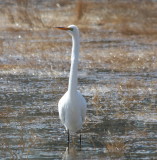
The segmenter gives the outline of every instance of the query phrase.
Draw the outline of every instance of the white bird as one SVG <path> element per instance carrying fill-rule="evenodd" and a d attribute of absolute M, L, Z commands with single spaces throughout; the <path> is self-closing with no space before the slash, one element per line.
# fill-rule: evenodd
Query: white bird
<path fill-rule="evenodd" d="M 58 105 L 59 117 L 60 118 L 62 123 L 65 127 L 68 132 L 68 146 L 69 144 L 69 132 L 75 132 L 79 131 L 82 127 L 82 125 L 85 120 L 86 112 L 87 108 L 87 104 L 85 99 L 82 95 L 77 89 L 78 77 L 77 79 L 78 65 L 79 52 L 80 44 L 80 38 L 79 31 L 78 27 L 74 25 L 71 25 L 67 27 L 54 27 L 63 30 L 64 30 L 72 36 L 72 46 L 71 61 L 71 65 L 69 79 L 68 89 L 67 91 L 59 101 Z M 80 135 L 80 146 L 81 144 L 81 133 Z"/>

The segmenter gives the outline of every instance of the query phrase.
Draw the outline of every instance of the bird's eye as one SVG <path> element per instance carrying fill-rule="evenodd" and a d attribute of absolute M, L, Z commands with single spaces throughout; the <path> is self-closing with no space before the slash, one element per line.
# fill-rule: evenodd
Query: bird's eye
<path fill-rule="evenodd" d="M 69 30 L 73 31 L 73 28 L 69 28 Z"/>

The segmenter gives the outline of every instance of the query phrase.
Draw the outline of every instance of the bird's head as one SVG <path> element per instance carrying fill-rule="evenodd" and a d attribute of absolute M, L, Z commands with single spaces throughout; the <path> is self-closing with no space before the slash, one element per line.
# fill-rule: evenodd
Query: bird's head
<path fill-rule="evenodd" d="M 55 28 L 66 31 L 68 33 L 72 36 L 77 35 L 79 35 L 79 31 L 78 27 L 74 25 L 71 25 L 67 27 L 55 27 Z"/>

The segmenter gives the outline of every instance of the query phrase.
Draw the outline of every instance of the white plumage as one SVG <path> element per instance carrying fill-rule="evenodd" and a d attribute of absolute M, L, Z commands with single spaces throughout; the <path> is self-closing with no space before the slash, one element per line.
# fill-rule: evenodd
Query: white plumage
<path fill-rule="evenodd" d="M 75 25 L 71 25 L 66 28 L 64 27 L 55 27 L 62 30 L 64 30 L 69 33 L 72 37 L 72 45 L 71 62 L 71 66 L 70 70 L 69 81 L 68 90 L 59 101 L 58 106 L 59 116 L 63 125 L 65 126 L 66 130 L 70 131 L 71 132 L 76 132 L 82 128 L 82 125 L 85 119 L 86 111 L 86 106 L 87 106 L 86 102 L 84 98 L 78 90 L 77 92 L 77 77 L 78 67 L 79 49 L 80 43 L 79 30 Z"/>
<path fill-rule="evenodd" d="M 58 105 L 59 115 L 60 118 L 63 125 L 65 126 L 66 130 L 69 130 L 71 132 L 75 132 L 81 129 L 82 127 L 82 125 L 85 119 L 86 111 L 86 102 L 84 98 L 79 91 L 75 91 L 77 92 L 73 94 L 75 95 L 70 95 L 69 92 L 68 90 L 60 100 Z"/>

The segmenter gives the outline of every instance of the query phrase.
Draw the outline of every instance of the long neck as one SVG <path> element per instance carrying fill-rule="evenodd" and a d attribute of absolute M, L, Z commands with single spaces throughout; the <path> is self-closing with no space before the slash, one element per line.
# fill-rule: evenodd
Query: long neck
<path fill-rule="evenodd" d="M 69 81 L 68 90 L 72 96 L 75 92 L 76 94 L 77 88 L 77 79 L 78 65 L 79 49 L 80 42 L 79 37 L 79 35 L 74 35 L 76 36 L 72 36 L 72 46 L 71 61 L 71 65 L 70 72 Z"/>

